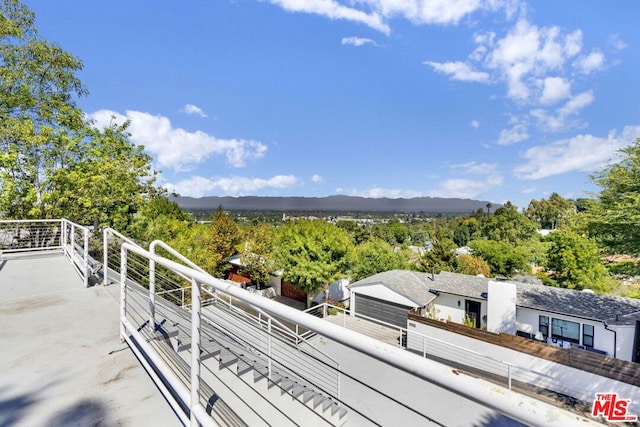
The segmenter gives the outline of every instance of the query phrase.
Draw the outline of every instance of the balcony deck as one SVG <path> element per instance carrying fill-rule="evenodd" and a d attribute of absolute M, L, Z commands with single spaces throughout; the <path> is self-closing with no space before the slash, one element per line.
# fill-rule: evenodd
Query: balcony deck
<path fill-rule="evenodd" d="M 180 425 L 179 421 L 128 346 L 120 342 L 118 324 L 119 306 L 116 286 L 86 288 L 68 260 L 59 252 L 31 256 L 7 255 L 0 259 L 0 397 L 0 425 L 33 426 L 69 425 L 168 426 Z"/>

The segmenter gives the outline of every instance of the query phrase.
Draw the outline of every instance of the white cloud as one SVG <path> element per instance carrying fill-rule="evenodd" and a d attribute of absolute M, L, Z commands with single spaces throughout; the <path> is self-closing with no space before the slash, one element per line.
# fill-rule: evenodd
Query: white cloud
<path fill-rule="evenodd" d="M 473 120 L 470 122 L 470 126 L 476 129 L 478 129 L 480 126 L 480 122 L 477 120 Z"/>
<path fill-rule="evenodd" d="M 267 150 L 267 146 L 258 141 L 239 139 L 221 139 L 201 131 L 190 132 L 180 128 L 174 128 L 167 117 L 136 111 L 127 111 L 125 115 L 107 110 L 101 110 L 89 115 L 90 119 L 94 120 L 95 125 L 100 127 L 108 125 L 114 116 L 117 123 L 123 123 L 126 119 L 131 120 L 131 124 L 128 130 L 131 134 L 131 139 L 134 143 L 145 146 L 146 150 L 156 156 L 158 167 L 165 167 L 178 171 L 190 170 L 196 165 L 215 155 L 225 156 L 228 164 L 234 167 L 243 167 L 249 161 L 263 157 Z"/>
<path fill-rule="evenodd" d="M 196 106 L 192 104 L 186 104 L 181 111 L 187 114 L 193 115 L 197 115 L 201 117 L 207 117 L 207 115 L 201 108 Z"/>
<path fill-rule="evenodd" d="M 468 174 L 487 175 L 492 174 L 496 171 L 497 167 L 497 163 L 480 163 L 473 161 L 465 163 L 459 164 L 453 164 L 449 166 L 452 169 L 462 169 L 463 173 Z"/>
<path fill-rule="evenodd" d="M 581 110 L 592 103 L 595 98 L 592 91 L 586 91 L 575 96 L 568 100 L 566 104 L 557 111 L 562 116 L 568 116 L 577 114 Z"/>
<path fill-rule="evenodd" d="M 509 129 L 504 129 L 500 131 L 498 142 L 498 145 L 509 145 L 523 141 L 529 138 L 528 127 L 527 123 L 521 119 L 520 119 L 514 117 L 510 119 L 510 124 L 513 126 Z"/>
<path fill-rule="evenodd" d="M 593 51 L 587 55 L 579 57 L 573 64 L 576 69 L 581 73 L 585 74 L 589 74 L 593 72 L 603 68 L 604 64 L 605 58 L 603 53 L 599 51 Z"/>
<path fill-rule="evenodd" d="M 621 39 L 619 34 L 611 34 L 608 39 L 608 42 L 617 50 L 622 50 L 626 48 L 627 44 Z"/>
<path fill-rule="evenodd" d="M 430 66 L 438 73 L 449 75 L 451 80 L 458 80 L 472 82 L 489 82 L 490 78 L 489 74 L 485 72 L 475 71 L 469 64 L 462 62 L 448 62 L 442 63 L 430 61 L 426 61 L 422 63 Z"/>
<path fill-rule="evenodd" d="M 586 124 L 573 118 L 584 108 L 591 104 L 595 98 L 592 91 L 586 91 L 570 98 L 566 103 L 552 113 L 543 109 L 535 109 L 530 112 L 531 116 L 537 119 L 537 124 L 540 129 L 547 132 L 556 132 L 584 126 Z"/>
<path fill-rule="evenodd" d="M 613 131 L 605 138 L 588 135 L 579 135 L 575 137 L 554 142 L 550 144 L 533 147 L 527 150 L 523 156 L 528 162 L 515 168 L 514 173 L 520 178 L 534 180 L 569 172 L 578 171 L 588 172 L 593 171 L 605 165 L 617 156 L 617 151 L 633 142 L 636 138 L 640 137 L 640 125 L 625 127 L 621 134 Z"/>
<path fill-rule="evenodd" d="M 496 11 L 503 8 L 508 16 L 513 12 L 516 1 L 504 0 L 492 0 L 488 1 L 478 0 L 375 0 L 347 1 L 341 2 L 334 0 L 268 0 L 273 4 L 277 5 L 288 11 L 315 14 L 331 19 L 346 20 L 363 24 L 388 35 L 391 31 L 387 20 L 402 17 L 417 25 L 425 24 L 454 25 L 475 12 L 482 10 Z"/>
<path fill-rule="evenodd" d="M 571 83 L 560 77 L 548 77 L 543 80 L 542 85 L 543 85 L 542 94 L 539 101 L 543 104 L 553 104 L 566 98 L 571 95 Z"/>
<path fill-rule="evenodd" d="M 311 179 L 313 183 L 321 183 L 325 181 L 325 179 L 321 176 L 317 174 L 314 174 Z"/>
<path fill-rule="evenodd" d="M 241 177 L 228 177 L 212 179 L 196 176 L 174 183 L 166 183 L 164 186 L 168 191 L 177 193 L 183 196 L 197 197 L 201 197 L 213 194 L 221 194 L 231 196 L 241 196 L 254 193 L 265 189 L 274 188 L 282 189 L 294 186 L 297 182 L 297 178 L 292 175 L 278 175 L 268 179 Z"/>
<path fill-rule="evenodd" d="M 566 72 L 565 65 L 569 59 L 579 54 L 582 49 L 582 33 L 579 29 L 566 34 L 558 27 L 539 27 L 522 18 L 516 24 L 503 38 L 496 38 L 495 33 L 478 34 L 473 38 L 477 46 L 470 56 L 477 61 L 483 60 L 486 67 L 499 75 L 507 83 L 507 96 L 519 102 L 530 102 L 535 99 L 533 95 L 543 102 L 552 102 L 553 98 L 549 98 L 549 91 L 554 89 L 548 85 L 556 85 L 555 90 L 565 90 L 564 97 L 569 96 L 567 91 L 559 86 L 560 82 L 565 85 L 569 83 L 562 77 L 562 73 Z M 563 78 L 562 83 L 561 80 L 545 82 L 549 78 Z M 549 77 L 549 73 L 554 73 L 556 77 Z M 541 92 L 547 90 L 546 94 Z"/>
<path fill-rule="evenodd" d="M 366 2 L 382 13 L 384 17 L 402 16 L 417 24 L 456 24 L 463 18 L 482 8 L 490 8 L 493 4 L 487 3 L 483 4 L 480 0 L 433 0 L 429 1 L 411 0 L 407 1 L 387 0 L 370 0 Z"/>
<path fill-rule="evenodd" d="M 269 0 L 274 4 L 278 5 L 287 11 L 315 14 L 334 20 L 346 20 L 364 24 L 387 35 L 391 32 L 388 24 L 383 21 L 383 19 L 378 12 L 366 12 L 350 7 L 344 6 L 333 0 Z"/>
<path fill-rule="evenodd" d="M 425 193 L 413 190 L 399 189 L 388 189 L 376 187 L 373 187 L 367 190 L 360 190 L 340 188 L 335 189 L 337 194 L 344 194 L 361 197 L 372 198 L 405 198 L 426 197 Z"/>
<path fill-rule="evenodd" d="M 443 181 L 433 193 L 433 197 L 463 198 L 466 199 L 476 199 L 484 196 L 491 190 L 502 185 L 503 181 L 503 177 L 499 174 L 492 174 L 481 180 L 457 179 L 450 179 Z"/>
<path fill-rule="evenodd" d="M 341 40 L 342 45 L 352 45 L 358 47 L 368 44 L 370 44 L 374 46 L 378 46 L 374 40 L 368 38 L 352 37 L 345 37 Z"/>

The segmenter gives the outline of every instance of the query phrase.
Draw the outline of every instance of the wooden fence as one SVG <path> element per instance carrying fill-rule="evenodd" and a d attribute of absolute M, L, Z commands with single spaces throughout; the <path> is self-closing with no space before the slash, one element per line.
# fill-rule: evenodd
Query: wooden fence
<path fill-rule="evenodd" d="M 529 339 L 509 334 L 502 333 L 498 334 L 451 322 L 443 322 L 426 318 L 410 313 L 409 320 L 451 332 L 520 352 L 602 376 L 630 384 L 636 386 L 640 386 L 640 364 L 622 360 L 581 349 L 575 348 L 564 349 Z"/>

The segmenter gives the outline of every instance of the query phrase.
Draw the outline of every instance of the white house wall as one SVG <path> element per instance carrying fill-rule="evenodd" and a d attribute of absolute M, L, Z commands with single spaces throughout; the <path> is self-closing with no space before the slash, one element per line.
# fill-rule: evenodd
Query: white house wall
<path fill-rule="evenodd" d="M 635 325 L 613 325 L 608 328 L 616 331 L 616 357 L 623 360 L 632 361 L 633 355 L 633 348 L 635 336 Z M 611 335 L 614 335 L 610 332 Z"/>
<path fill-rule="evenodd" d="M 515 365 L 511 370 L 513 380 L 518 381 L 556 391 L 591 403 L 596 392 L 619 392 L 620 398 L 631 399 L 631 413 L 640 415 L 640 387 L 635 386 L 530 355 L 427 325 L 408 320 L 407 348 L 421 354 L 426 350 L 429 357 L 437 357 L 456 362 L 504 377 L 505 385 L 508 372 L 505 362 Z"/>
<path fill-rule="evenodd" d="M 454 322 L 462 324 L 465 318 L 465 300 L 477 301 L 481 303 L 481 314 L 482 324 L 485 324 L 487 305 L 485 300 L 465 297 L 441 292 L 433 302 L 433 314 L 435 319 Z"/>
<path fill-rule="evenodd" d="M 580 323 L 580 344 L 582 344 L 582 333 L 584 324 L 594 325 L 594 349 L 605 351 L 608 355 L 613 357 L 615 353 L 617 358 L 630 361 L 631 354 L 633 343 L 633 336 L 631 336 L 630 344 L 628 339 L 622 339 L 618 335 L 617 342 L 617 348 L 614 354 L 614 333 L 606 329 L 602 322 L 593 321 L 580 318 L 525 308 L 517 307 L 517 329 L 535 335 L 539 330 L 539 316 L 549 316 L 549 334 L 551 334 L 551 319 L 553 318 Z M 554 345 L 559 345 L 559 343 L 553 343 L 551 336 L 548 336 L 547 343 Z M 628 353 L 627 357 L 620 357 Z"/>
<path fill-rule="evenodd" d="M 330 283 L 329 288 L 329 296 L 336 301 L 343 302 L 349 302 L 350 294 L 350 289 L 346 286 L 350 283 L 349 279 L 340 279 L 334 282 Z M 325 298 L 324 291 L 320 291 L 314 298 L 313 301 L 320 304 L 325 302 Z"/>
<path fill-rule="evenodd" d="M 516 308 L 517 292 L 515 284 L 504 282 L 489 281 L 488 286 L 487 315 L 487 331 L 495 333 L 503 333 L 516 334 Z"/>

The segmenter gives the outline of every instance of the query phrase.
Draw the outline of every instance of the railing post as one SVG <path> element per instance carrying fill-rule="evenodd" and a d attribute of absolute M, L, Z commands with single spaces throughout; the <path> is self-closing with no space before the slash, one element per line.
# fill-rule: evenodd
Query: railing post
<path fill-rule="evenodd" d="M 511 365 L 509 364 L 507 365 L 508 369 L 508 389 L 511 390 L 512 388 L 512 382 L 511 369 Z"/>
<path fill-rule="evenodd" d="M 108 234 L 109 230 L 106 226 L 103 231 L 103 286 L 107 286 L 108 282 L 108 276 L 107 278 L 108 268 Z"/>
<path fill-rule="evenodd" d="M 67 228 L 67 224 L 66 220 L 62 219 L 61 222 L 61 244 L 64 252 L 66 249 L 66 243 L 67 239 L 66 236 Z"/>
<path fill-rule="evenodd" d="M 89 282 L 90 270 L 88 261 L 89 239 L 89 232 L 88 228 L 84 228 L 83 239 L 83 247 L 84 245 L 83 252 L 84 250 L 83 257 L 84 279 L 85 288 L 89 286 Z"/>
<path fill-rule="evenodd" d="M 268 320 L 268 379 L 271 380 L 272 376 L 272 364 L 271 345 L 271 340 L 272 342 L 271 335 L 271 317 L 269 317 Z"/>
<path fill-rule="evenodd" d="M 75 248 L 75 227 L 72 223 L 71 225 L 71 234 L 70 238 L 71 238 L 70 246 L 70 250 L 68 253 L 72 261 L 73 259 Z M 65 251 L 67 251 L 68 250 L 65 245 Z"/>
<path fill-rule="evenodd" d="M 425 358 L 427 357 L 426 348 L 427 347 L 426 344 L 426 337 L 423 336 L 423 357 Z"/>
<path fill-rule="evenodd" d="M 149 328 L 151 332 L 155 331 L 155 281 L 156 277 L 155 270 L 155 261 L 151 259 L 149 261 Z M 152 253 L 154 253 L 153 248 L 152 249 Z"/>
<path fill-rule="evenodd" d="M 201 284 L 193 278 L 191 284 L 192 301 L 191 318 L 192 327 L 191 336 L 191 391 L 190 416 L 191 426 L 194 427 L 200 426 L 193 409 L 199 405 L 200 395 L 200 368 L 201 358 L 200 349 L 201 309 Z"/>
<path fill-rule="evenodd" d="M 125 340 L 125 330 L 124 321 L 126 318 L 126 289 L 127 267 L 127 252 L 126 248 L 122 245 L 121 250 L 120 282 L 120 337 L 122 342 L 126 341 Z"/>

